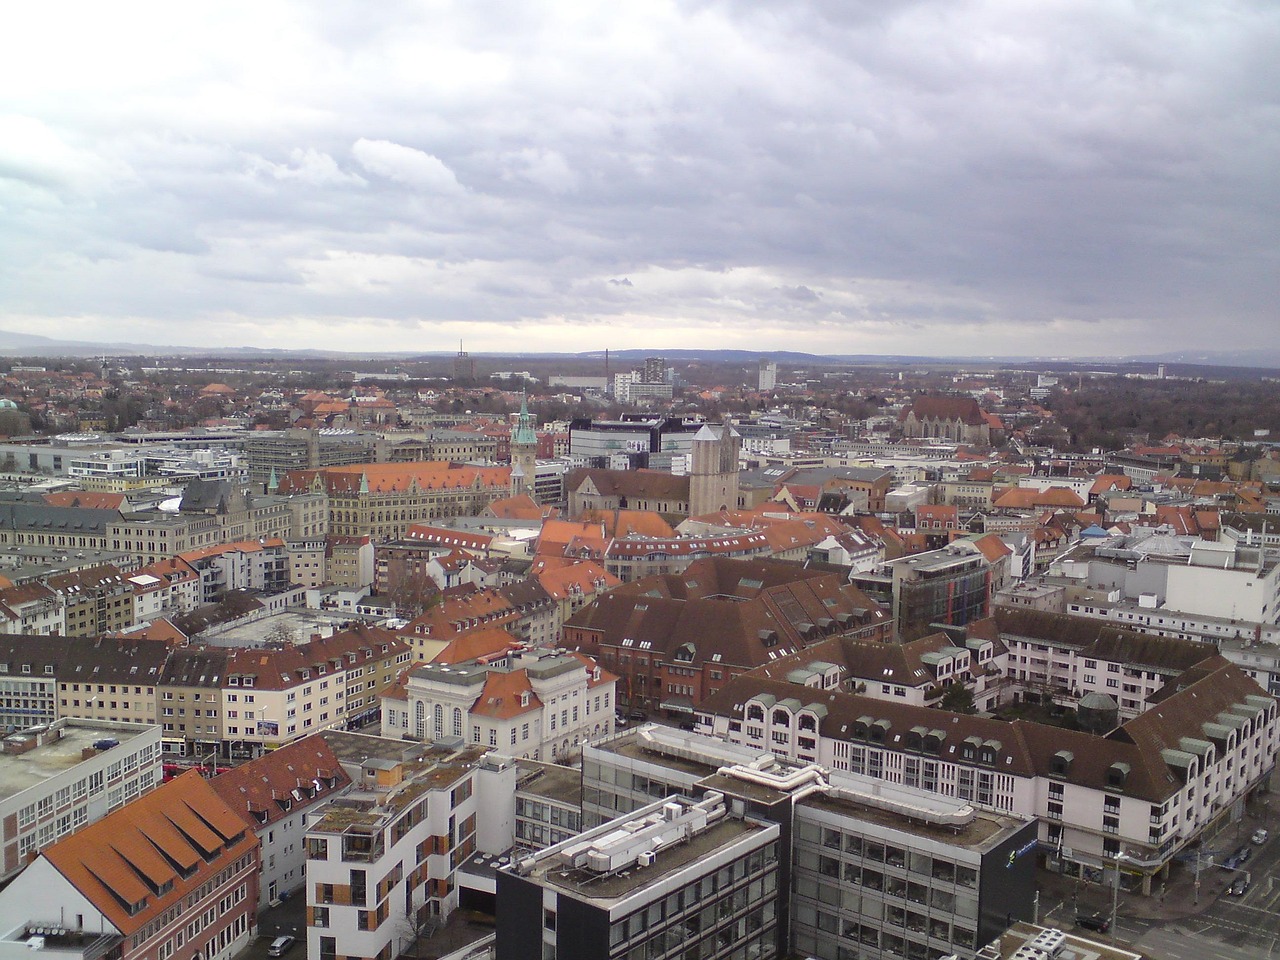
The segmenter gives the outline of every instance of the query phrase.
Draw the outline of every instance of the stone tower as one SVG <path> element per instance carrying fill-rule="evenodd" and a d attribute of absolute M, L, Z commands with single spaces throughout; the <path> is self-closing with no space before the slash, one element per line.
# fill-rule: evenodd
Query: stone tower
<path fill-rule="evenodd" d="M 511 436 L 510 451 L 512 469 L 511 478 L 511 497 L 526 493 L 534 497 L 534 486 L 536 470 L 537 438 L 534 418 L 528 411 L 527 398 L 523 397 L 516 428 Z"/>
<path fill-rule="evenodd" d="M 690 472 L 690 516 L 696 516 L 726 509 L 733 510 L 738 508 L 739 488 L 739 455 L 742 438 L 729 424 L 715 425 L 707 424 L 700 429 L 693 439 Z"/>

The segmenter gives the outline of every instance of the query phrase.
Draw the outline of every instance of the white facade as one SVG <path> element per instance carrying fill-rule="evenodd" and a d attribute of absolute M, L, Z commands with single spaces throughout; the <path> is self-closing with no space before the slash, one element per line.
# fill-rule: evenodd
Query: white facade
<path fill-rule="evenodd" d="M 98 820 L 161 782 L 160 726 L 63 719 L 42 732 L 17 735 L 7 740 L 5 754 L 0 757 L 0 841 L 3 845 L 0 880 L 18 872 L 33 854 L 80 827 Z M 36 744 L 23 752 L 10 752 L 9 744 L 23 742 Z M 92 744 L 113 741 L 119 745 L 95 751 Z"/>
<path fill-rule="evenodd" d="M 383 697 L 382 732 L 383 737 L 414 737 L 432 742 L 461 740 L 527 759 L 550 760 L 568 755 L 590 739 L 609 734 L 614 729 L 614 678 L 588 658 L 553 651 L 516 654 L 499 664 L 421 665 L 410 674 L 404 698 Z"/>
<path fill-rule="evenodd" d="M 368 801 L 366 809 L 334 808 L 307 829 L 306 890 L 311 922 L 307 929 L 307 957 L 345 956 L 393 960 L 410 947 L 423 923 L 447 918 L 457 906 L 456 868 L 477 849 L 478 803 L 475 793 L 475 754 L 444 762 L 414 761 L 403 763 L 367 760 L 363 781 L 347 796 Z"/>
<path fill-rule="evenodd" d="M 1040 820 L 1040 844 L 1073 870 L 1097 869 L 1125 851 L 1142 873 L 1146 893 L 1154 876 L 1163 876 L 1176 853 L 1203 833 L 1241 815 L 1245 796 L 1273 771 L 1280 743 L 1277 703 L 1231 667 L 1225 666 L 1133 720 L 1133 738 L 1112 739 L 1063 730 L 1050 732 L 1021 720 L 1019 727 L 927 709 L 876 704 L 862 697 L 813 692 L 793 685 L 794 700 L 778 700 L 789 685 L 768 684 L 769 692 L 747 697 L 738 714 L 700 715 L 699 731 L 784 757 L 963 799 L 986 809 Z M 1168 777 L 1144 778 L 1149 769 L 1168 770 Z M 1152 743 L 1177 742 L 1178 748 L 1141 745 Z M 1098 771 L 1099 754 L 1111 761 Z"/>

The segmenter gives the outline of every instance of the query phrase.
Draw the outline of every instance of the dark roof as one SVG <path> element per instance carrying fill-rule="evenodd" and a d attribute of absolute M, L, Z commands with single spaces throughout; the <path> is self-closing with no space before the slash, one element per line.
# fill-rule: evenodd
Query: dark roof
<path fill-rule="evenodd" d="M 43 503 L 2 503 L 0 507 L 0 526 L 10 529 L 23 530 L 41 530 L 62 533 L 104 536 L 110 524 L 120 522 L 123 516 L 119 510 L 95 509 L 51 506 Z"/>
<path fill-rule="evenodd" d="M 253 830 L 272 824 L 288 815 L 294 804 L 306 805 L 323 800 L 345 789 L 352 782 L 328 743 L 320 736 L 310 736 L 279 748 L 220 775 L 209 782 L 215 791 Z"/>
<path fill-rule="evenodd" d="M 969 425 L 978 426 L 986 422 L 978 403 L 972 397 L 954 396 L 918 396 L 913 402 L 909 412 L 914 414 L 917 420 L 935 419 L 946 420 L 959 420 Z"/>
<path fill-rule="evenodd" d="M 855 739 L 859 722 L 884 723 L 883 743 L 886 748 L 904 750 L 907 733 L 918 726 L 944 734 L 938 757 L 945 762 L 959 762 L 966 741 L 992 747 L 994 763 L 977 764 L 1008 775 L 1027 777 L 1050 775 L 1053 755 L 1064 748 L 1072 751 L 1077 759 L 1062 779 L 1100 789 L 1107 785 L 1107 772 L 1113 763 L 1124 762 L 1131 768 L 1122 792 L 1160 803 L 1180 785 L 1164 778 L 1172 776 L 1157 751 L 1153 762 L 1134 744 L 1021 720 L 1010 722 L 830 690 L 824 690 L 744 675 L 729 682 L 720 692 L 704 701 L 699 710 L 722 716 L 740 718 L 748 699 L 764 693 L 779 701 L 794 697 L 804 706 L 819 704 L 827 710 L 818 724 L 823 737 L 845 741 Z"/>
<path fill-rule="evenodd" d="M 1180 673 L 1217 654 L 1213 646 L 1202 642 L 1155 636 L 1124 629 L 1093 618 L 1016 608 L 997 607 L 991 618 L 1001 635 L 1044 640 L 1055 645 L 1075 647 L 1081 656 L 1131 664 L 1149 670 Z"/>
<path fill-rule="evenodd" d="M 130 640 L 114 638 L 65 638 L 58 641 L 63 655 L 56 669 L 58 683 L 106 683 L 152 685 L 159 683 L 169 654 L 168 645 L 154 640 Z"/>
<path fill-rule="evenodd" d="M 173 650 L 166 663 L 160 679 L 161 684 L 167 686 L 192 686 L 221 688 L 227 669 L 229 650 L 212 648 L 187 648 Z"/>
<path fill-rule="evenodd" d="M 780 562 L 712 558 L 695 561 L 682 574 L 648 577 L 613 589 L 573 616 L 566 625 L 600 632 L 604 644 L 618 647 L 625 638 L 652 644 L 648 649 L 673 659 L 678 651 L 694 665 L 710 661 L 748 668 L 770 662 L 834 632 L 846 632 L 887 620 L 884 612 L 860 591 L 836 575 Z"/>
<path fill-rule="evenodd" d="M 602 496 L 621 496 L 632 498 L 688 501 L 690 494 L 690 478 L 658 471 L 642 470 L 619 471 L 602 469 L 582 469 L 573 471 L 566 477 L 565 489 L 575 493 L 589 479 Z"/>

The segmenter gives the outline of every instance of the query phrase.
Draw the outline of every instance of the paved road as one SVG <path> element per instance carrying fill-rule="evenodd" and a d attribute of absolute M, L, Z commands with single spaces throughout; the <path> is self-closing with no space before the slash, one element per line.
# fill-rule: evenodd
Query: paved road
<path fill-rule="evenodd" d="M 1267 943 L 1247 943 L 1243 945 L 1235 945 L 1224 943 L 1213 937 L 1202 936 L 1181 924 L 1173 924 L 1148 932 L 1132 947 L 1157 960 L 1260 960 L 1274 956 Z M 1194 927 L 1199 923 L 1188 925 Z"/>
<path fill-rule="evenodd" d="M 1247 893 L 1239 898 L 1223 894 L 1200 915 L 1180 921 L 1148 923 L 1143 930 L 1140 922 L 1126 917 L 1117 925 L 1117 938 L 1159 960 L 1257 960 L 1261 958 L 1280 958 L 1280 841 L 1273 837 L 1255 850 L 1254 856 L 1235 876 L 1248 872 L 1251 885 Z"/>

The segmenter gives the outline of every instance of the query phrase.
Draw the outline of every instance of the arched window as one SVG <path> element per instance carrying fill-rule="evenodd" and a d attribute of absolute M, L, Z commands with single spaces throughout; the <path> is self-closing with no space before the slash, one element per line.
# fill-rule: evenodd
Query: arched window
<path fill-rule="evenodd" d="M 747 713 L 747 719 L 751 720 L 764 721 L 764 708 L 757 704 L 752 704 L 748 706 Z"/>
<path fill-rule="evenodd" d="M 434 729 L 434 735 L 433 739 L 438 740 L 443 739 L 444 735 L 444 711 L 442 705 L 436 704 L 433 711 Z"/>
<path fill-rule="evenodd" d="M 453 737 L 463 737 L 463 714 L 460 708 L 455 707 L 453 711 Z"/>
<path fill-rule="evenodd" d="M 425 739 L 426 735 L 425 703 L 420 700 L 415 703 L 415 728 L 416 736 L 420 739 Z"/>

